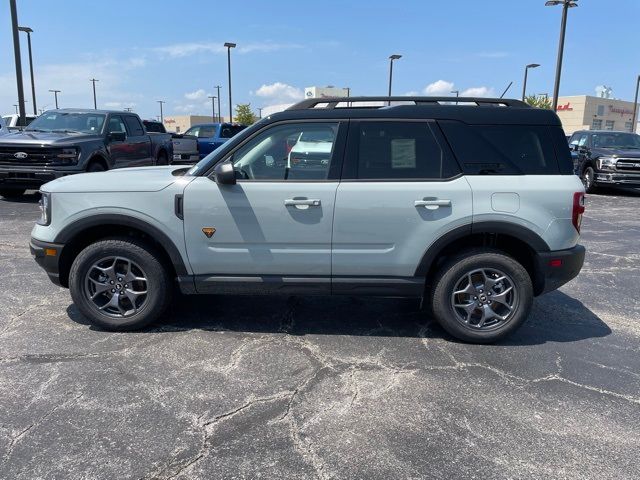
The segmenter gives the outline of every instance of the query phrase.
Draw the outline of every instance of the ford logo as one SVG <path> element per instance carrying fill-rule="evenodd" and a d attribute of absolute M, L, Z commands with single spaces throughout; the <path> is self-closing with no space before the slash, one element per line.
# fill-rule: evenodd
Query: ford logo
<path fill-rule="evenodd" d="M 28 154 L 24 152 L 16 152 L 14 155 L 15 158 L 18 159 L 26 159 L 28 156 Z"/>

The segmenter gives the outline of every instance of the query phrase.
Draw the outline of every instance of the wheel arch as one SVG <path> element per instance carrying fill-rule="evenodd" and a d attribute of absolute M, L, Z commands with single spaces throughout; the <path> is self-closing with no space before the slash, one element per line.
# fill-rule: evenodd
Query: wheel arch
<path fill-rule="evenodd" d="M 64 286 L 68 287 L 68 275 L 73 261 L 80 251 L 90 244 L 103 238 L 118 236 L 130 236 L 141 238 L 155 246 L 161 255 L 164 262 L 173 277 L 188 275 L 187 268 L 180 252 L 174 243 L 166 234 L 156 227 L 143 220 L 125 215 L 115 214 L 100 214 L 75 221 L 67 226 L 58 233 L 53 242 L 64 245 L 60 255 L 59 264 L 60 283 Z"/>
<path fill-rule="evenodd" d="M 87 160 L 86 164 L 85 169 L 88 169 L 92 163 L 99 163 L 104 166 L 105 170 L 109 170 L 110 166 L 108 161 L 104 155 L 100 153 L 95 153 Z"/>

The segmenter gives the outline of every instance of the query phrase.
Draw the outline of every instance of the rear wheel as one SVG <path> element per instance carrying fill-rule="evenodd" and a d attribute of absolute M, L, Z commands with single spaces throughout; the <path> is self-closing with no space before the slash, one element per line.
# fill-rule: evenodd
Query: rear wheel
<path fill-rule="evenodd" d="M 488 250 L 469 250 L 448 261 L 438 273 L 432 291 L 432 305 L 434 316 L 444 329 L 456 338 L 473 343 L 490 343 L 500 340 L 513 333 L 526 319 L 530 311 L 533 299 L 533 291 L 531 279 L 523 266 L 514 259 L 498 251 Z"/>
<path fill-rule="evenodd" d="M 21 196 L 25 193 L 26 189 L 0 189 L 0 195 L 7 199 L 17 198 Z"/>
<path fill-rule="evenodd" d="M 586 193 L 594 193 L 597 189 L 594 183 L 595 179 L 595 172 L 592 166 L 588 166 L 584 168 L 581 177 Z"/>
<path fill-rule="evenodd" d="M 166 152 L 162 151 L 158 154 L 156 165 L 168 165 L 168 158 Z"/>
<path fill-rule="evenodd" d="M 169 304 L 171 297 L 171 280 L 156 251 L 140 240 L 132 239 L 107 239 L 89 245 L 77 256 L 72 265 L 69 276 L 69 286 L 72 299 L 83 315 L 95 325 L 108 330 L 132 330 L 141 328 L 156 320 Z"/>

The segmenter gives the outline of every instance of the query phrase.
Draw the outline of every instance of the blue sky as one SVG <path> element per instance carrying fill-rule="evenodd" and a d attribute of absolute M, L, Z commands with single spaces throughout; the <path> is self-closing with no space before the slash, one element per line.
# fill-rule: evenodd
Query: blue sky
<path fill-rule="evenodd" d="M 53 108 L 53 96 L 48 89 L 59 89 L 61 107 L 92 107 L 91 77 L 97 77 L 98 107 L 122 108 L 130 106 L 146 119 L 159 114 L 157 100 L 166 100 L 165 114 L 210 113 L 208 95 L 215 94 L 213 85 L 222 85 L 222 111 L 228 112 L 225 40 L 239 44 L 232 54 L 233 104 L 250 102 L 253 108 L 297 100 L 306 85 L 350 87 L 353 95 L 386 94 L 389 55 L 396 52 L 404 56 L 394 64 L 394 93 L 447 93 L 452 89 L 483 95 L 499 95 L 511 80 L 515 82 L 506 96 L 520 97 L 524 64 L 539 63 L 543 66 L 530 72 L 528 86 L 529 93 L 552 93 L 561 7 L 544 7 L 544 0 L 454 0 L 341 1 L 325 0 L 321 2 L 244 0 L 239 2 L 134 0 L 82 1 L 18 0 L 19 22 L 34 29 L 33 42 L 38 107 Z M 580 7 L 570 10 L 561 94 L 595 94 L 596 85 L 612 86 L 615 98 L 632 99 L 640 68 L 639 41 L 635 33 L 640 11 L 640 0 L 579 0 Z M 0 42 L 4 46 L 0 61 L 0 112 L 11 113 L 17 100 L 8 1 L 0 2 Z M 26 38 L 21 34 L 26 99 L 30 99 Z"/>

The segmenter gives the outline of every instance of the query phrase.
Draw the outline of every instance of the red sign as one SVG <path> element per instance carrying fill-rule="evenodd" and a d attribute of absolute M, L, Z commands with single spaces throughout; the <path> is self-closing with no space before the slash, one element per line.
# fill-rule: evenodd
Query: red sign
<path fill-rule="evenodd" d="M 173 119 L 169 118 L 165 118 L 164 121 L 164 123 L 168 123 L 167 124 L 171 123 L 175 123 L 177 122 Z"/>
<path fill-rule="evenodd" d="M 609 105 L 609 109 L 610 113 L 619 113 L 621 117 L 622 116 L 627 115 L 632 115 L 633 111 L 629 109 L 625 108 L 617 108 L 611 105 Z"/>
<path fill-rule="evenodd" d="M 570 102 L 566 102 L 568 103 L 564 105 L 558 105 L 557 107 L 557 111 L 572 111 L 573 109 L 571 106 Z"/>

